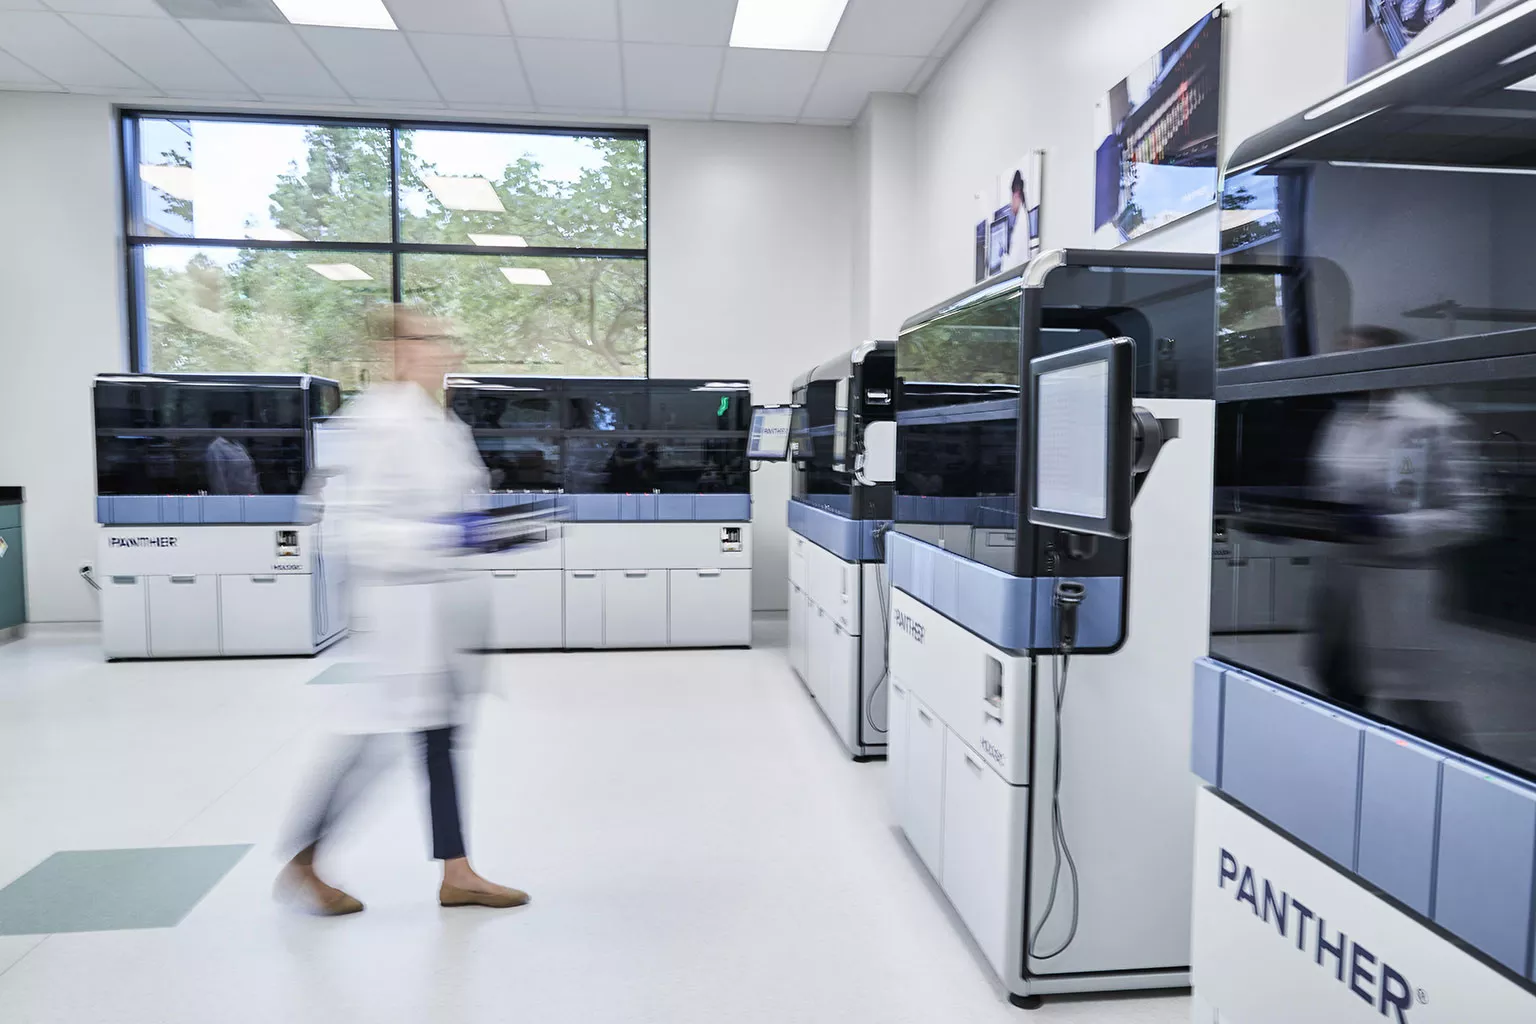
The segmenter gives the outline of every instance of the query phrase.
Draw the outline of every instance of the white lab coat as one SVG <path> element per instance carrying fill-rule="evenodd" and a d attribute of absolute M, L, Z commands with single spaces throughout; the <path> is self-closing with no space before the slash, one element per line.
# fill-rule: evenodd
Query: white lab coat
<path fill-rule="evenodd" d="M 461 529 L 449 521 L 464 510 L 469 493 L 486 490 L 486 473 L 469 431 L 415 384 L 394 383 L 374 387 L 344 409 L 345 429 L 337 460 L 342 486 L 330 488 L 325 515 L 334 517 L 353 588 L 353 654 L 363 662 L 364 677 L 341 702 L 339 728 L 368 733 L 417 731 L 458 724 L 465 697 L 478 688 L 472 672 L 476 660 L 465 652 L 483 645 L 484 607 L 472 592 L 468 577 L 455 568 Z"/>

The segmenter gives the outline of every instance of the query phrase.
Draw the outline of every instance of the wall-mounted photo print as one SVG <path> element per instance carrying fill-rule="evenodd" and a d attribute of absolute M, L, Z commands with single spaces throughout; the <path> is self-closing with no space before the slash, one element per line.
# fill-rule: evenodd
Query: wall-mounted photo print
<path fill-rule="evenodd" d="M 983 204 L 975 229 L 977 282 L 1024 263 L 1040 253 L 1042 245 L 1043 172 L 1044 150 L 1033 150 L 999 175 L 994 191 L 978 195 L 978 202 Z"/>
<path fill-rule="evenodd" d="M 1509 5 L 1514 0 L 1349 0 L 1350 10 L 1348 21 L 1348 80 L 1354 81 L 1402 57 L 1421 50 L 1485 14 Z"/>
<path fill-rule="evenodd" d="M 1095 108 L 1095 137 L 1100 140 L 1096 157 L 1095 188 L 1095 244 L 1109 248 L 1208 208 L 1216 201 L 1222 70 L 1222 8 L 1217 8 L 1116 85 Z"/>

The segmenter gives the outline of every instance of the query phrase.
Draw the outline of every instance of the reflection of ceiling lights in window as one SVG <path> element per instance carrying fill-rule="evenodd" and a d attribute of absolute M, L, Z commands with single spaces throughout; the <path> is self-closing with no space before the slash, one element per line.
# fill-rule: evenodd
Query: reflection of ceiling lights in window
<path fill-rule="evenodd" d="M 273 0 L 276 6 L 290 23 L 300 25 L 389 30 L 396 30 L 397 26 L 381 0 Z"/>
<path fill-rule="evenodd" d="M 289 229 L 274 227 L 252 229 L 246 232 L 246 237 L 254 240 L 271 241 L 309 241 L 306 237 Z"/>
<path fill-rule="evenodd" d="M 491 184 L 486 178 L 477 176 L 424 176 L 423 181 L 442 205 L 449 210 L 461 211 L 506 212 L 504 207 Z"/>
<path fill-rule="evenodd" d="M 338 264 L 307 264 L 308 268 L 328 280 L 340 282 L 353 282 L 374 280 L 372 276 L 355 265 L 348 263 Z"/>
<path fill-rule="evenodd" d="M 739 0 L 730 41 L 731 47 L 818 51 L 827 51 L 849 0 Z"/>
<path fill-rule="evenodd" d="M 553 284 L 546 271 L 536 268 L 502 268 L 501 272 L 509 282 L 515 285 L 540 286 L 549 286 Z"/>
<path fill-rule="evenodd" d="M 175 198 L 190 201 L 195 200 L 195 175 L 192 168 L 172 165 L 160 165 L 140 164 L 140 176 L 142 181 Z"/>
<path fill-rule="evenodd" d="M 468 233 L 468 237 L 476 246 L 523 248 L 527 243 L 523 237 L 514 235 Z"/>

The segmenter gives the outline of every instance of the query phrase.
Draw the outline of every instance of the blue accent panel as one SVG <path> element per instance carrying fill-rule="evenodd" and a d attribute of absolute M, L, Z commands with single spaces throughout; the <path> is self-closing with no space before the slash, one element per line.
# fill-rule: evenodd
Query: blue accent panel
<path fill-rule="evenodd" d="M 751 512 L 751 499 L 749 494 L 698 494 L 695 499 L 695 515 L 699 521 L 745 522 L 750 520 Z"/>
<path fill-rule="evenodd" d="M 898 495 L 896 499 L 896 519 L 900 521 L 940 524 L 963 524 L 992 529 L 1016 529 L 1018 525 L 1017 500 L 1014 496 L 968 497 L 930 497 Z"/>
<path fill-rule="evenodd" d="M 617 494 L 580 494 L 572 496 L 573 506 L 573 518 L 577 521 L 616 521 L 620 519 L 621 496 Z"/>
<path fill-rule="evenodd" d="M 902 534 L 890 533 L 886 541 L 893 585 L 996 646 L 1012 650 L 1028 650 L 1032 644 L 1034 579 L 1016 577 Z"/>
<path fill-rule="evenodd" d="M 152 496 L 117 496 L 109 499 L 112 504 L 110 522 L 116 524 L 153 524 L 159 522 L 160 510 L 159 498 Z"/>
<path fill-rule="evenodd" d="M 695 494 L 662 494 L 657 496 L 658 501 L 657 518 L 664 521 L 690 521 L 695 519 Z"/>
<path fill-rule="evenodd" d="M 244 497 L 244 522 L 251 524 L 285 524 L 299 522 L 299 497 L 291 495 L 251 495 Z"/>
<path fill-rule="evenodd" d="M 202 522 L 213 524 L 241 523 L 243 514 L 243 500 L 237 496 L 209 496 L 202 499 Z"/>
<path fill-rule="evenodd" d="M 1440 843 L 1435 900 L 1435 921 L 1488 955 L 1523 975 L 1529 971 L 1532 928 L 1533 881 L 1536 877 L 1536 792 L 1455 760 L 1445 762 L 1441 795 Z"/>
<path fill-rule="evenodd" d="M 883 520 L 854 520 L 797 500 L 788 502 L 787 518 L 790 529 L 847 562 L 867 562 L 879 560 L 875 534 L 877 529 L 889 523 Z"/>
<path fill-rule="evenodd" d="M 1358 722 L 1232 671 L 1226 676 L 1221 773 L 1222 788 L 1231 796 L 1348 869 L 1354 867 L 1362 736 L 1363 728 Z"/>
<path fill-rule="evenodd" d="M 1078 627 L 1077 648 L 1115 648 L 1122 640 L 1121 620 L 1123 605 L 1123 580 L 1117 577 L 1062 577 L 1083 584 L 1086 589 L 1085 598 L 1078 610 Z M 1053 594 L 1057 578 L 1035 578 L 1034 583 L 1034 647 L 1049 648 L 1055 645 L 1056 626 Z"/>
<path fill-rule="evenodd" d="M 635 520 L 646 522 L 656 521 L 657 515 L 658 496 L 654 494 L 635 495 Z"/>
<path fill-rule="evenodd" d="M 1212 785 L 1220 787 L 1222 716 L 1224 698 L 1225 674 L 1220 665 L 1207 659 L 1199 659 L 1194 666 L 1191 764 L 1192 772 Z"/>
<path fill-rule="evenodd" d="M 1442 758 L 1429 749 L 1377 729 L 1365 729 L 1361 784 L 1358 867 L 1359 875 L 1425 916 L 1431 913 L 1437 814 Z"/>

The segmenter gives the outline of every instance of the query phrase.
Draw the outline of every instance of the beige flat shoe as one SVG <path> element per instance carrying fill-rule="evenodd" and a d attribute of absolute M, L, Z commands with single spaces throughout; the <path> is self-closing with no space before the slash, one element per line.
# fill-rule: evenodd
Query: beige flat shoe
<path fill-rule="evenodd" d="M 339 917 L 361 912 L 366 908 L 363 903 L 344 891 L 329 885 L 312 876 L 308 879 L 297 877 L 289 870 L 285 870 L 279 877 L 274 888 L 274 896 L 278 901 L 308 914 L 325 917 Z"/>
<path fill-rule="evenodd" d="M 444 883 L 440 888 L 439 897 L 440 906 L 447 907 L 478 906 L 501 909 L 517 907 L 527 904 L 531 898 L 527 893 L 515 889 L 501 888 L 496 892 L 481 892 L 464 889 Z"/>

